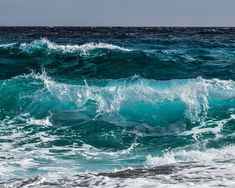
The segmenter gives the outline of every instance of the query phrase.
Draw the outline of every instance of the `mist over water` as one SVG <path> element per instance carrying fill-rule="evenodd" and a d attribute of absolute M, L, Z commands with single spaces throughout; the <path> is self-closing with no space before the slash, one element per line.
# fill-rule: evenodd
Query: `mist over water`
<path fill-rule="evenodd" d="M 137 187 L 170 186 L 181 187 L 200 186 L 217 187 L 222 186 L 233 187 L 235 180 L 234 164 L 235 142 L 234 132 L 235 116 L 235 28 L 230 28 L 0 28 L 0 171 L 0 183 L 3 187 L 12 186 L 58 186 L 67 187 L 78 186 L 103 187 L 132 186 L 134 181 Z"/>

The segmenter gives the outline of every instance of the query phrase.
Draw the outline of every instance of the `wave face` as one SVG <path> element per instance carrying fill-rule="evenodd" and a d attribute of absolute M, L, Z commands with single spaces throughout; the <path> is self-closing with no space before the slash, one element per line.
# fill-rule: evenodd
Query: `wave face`
<path fill-rule="evenodd" d="M 134 180 L 137 187 L 150 186 L 177 186 L 184 187 L 207 186 L 216 187 L 221 186 L 234 187 L 234 153 L 235 139 L 234 130 L 235 119 L 234 40 L 235 30 L 230 28 L 193 28 L 82 28 L 0 28 L 0 35 L 0 186 L 5 187 L 24 186 L 33 187 L 50 185 L 56 187 L 86 186 L 115 187 L 119 186 L 132 187 Z"/>

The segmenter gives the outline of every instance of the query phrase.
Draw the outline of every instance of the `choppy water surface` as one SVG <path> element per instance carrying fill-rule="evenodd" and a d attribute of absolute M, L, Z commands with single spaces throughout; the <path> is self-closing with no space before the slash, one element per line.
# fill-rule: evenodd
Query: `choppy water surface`
<path fill-rule="evenodd" d="M 162 187 L 166 186 L 177 187 L 235 187 L 235 181 L 235 28 L 71 28 L 0 28 L 0 187 L 38 187 L 81 187 L 85 186 L 96 187 L 130 187 L 134 185 L 138 187 Z"/>

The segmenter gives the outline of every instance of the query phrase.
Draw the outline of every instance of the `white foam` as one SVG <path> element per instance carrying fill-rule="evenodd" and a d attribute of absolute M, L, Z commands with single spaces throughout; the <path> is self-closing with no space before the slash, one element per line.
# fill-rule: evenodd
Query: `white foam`
<path fill-rule="evenodd" d="M 57 173 L 51 173 L 46 176 L 40 176 L 32 181 L 25 181 L 27 187 L 36 187 L 50 184 L 51 185 L 59 185 L 63 187 L 80 187 L 80 186 L 104 188 L 115 187 L 126 187 L 130 188 L 135 187 L 139 188 L 150 187 L 154 187 L 165 188 L 169 187 L 178 188 L 199 188 L 203 187 L 207 188 L 212 187 L 225 187 L 232 188 L 235 186 L 234 175 L 234 170 L 235 164 L 230 165 L 223 163 L 216 166 L 204 166 L 199 164 L 186 168 L 181 169 L 171 174 L 166 174 L 152 175 L 145 177 L 130 178 L 126 177 L 122 178 L 113 178 L 105 176 L 98 176 L 91 174 L 80 174 L 77 176 L 69 176 L 65 177 Z M 20 184 L 22 180 L 17 180 L 11 181 L 6 185 L 13 187 Z"/>

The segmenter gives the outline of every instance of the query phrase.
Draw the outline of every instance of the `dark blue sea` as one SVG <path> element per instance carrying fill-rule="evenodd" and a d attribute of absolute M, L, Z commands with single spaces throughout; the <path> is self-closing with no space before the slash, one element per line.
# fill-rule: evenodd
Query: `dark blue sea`
<path fill-rule="evenodd" d="M 115 27 L 0 27 L 0 187 L 193 187 L 235 187 L 235 28 L 140 27 L 123 28 Z"/>

